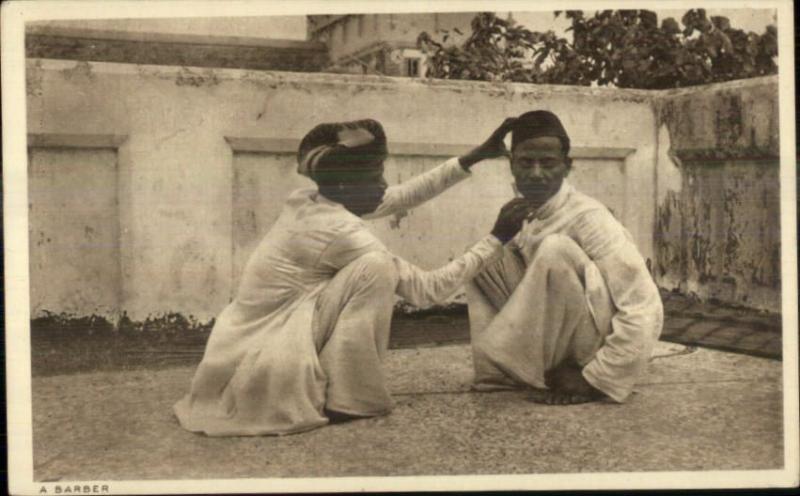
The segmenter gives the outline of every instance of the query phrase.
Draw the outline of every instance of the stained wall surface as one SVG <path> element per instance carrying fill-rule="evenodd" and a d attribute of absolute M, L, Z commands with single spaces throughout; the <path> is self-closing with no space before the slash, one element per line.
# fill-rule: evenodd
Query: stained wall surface
<path fill-rule="evenodd" d="M 781 273 L 778 91 L 776 78 L 768 77 L 699 88 L 662 93 L 656 103 L 659 130 L 658 187 L 657 221 L 655 233 L 657 260 L 655 273 L 660 286 L 705 298 L 766 310 L 781 311 Z"/>
<path fill-rule="evenodd" d="M 317 123 L 371 117 L 382 121 L 391 144 L 386 176 L 390 184 L 405 180 L 483 141 L 504 118 L 534 109 L 550 109 L 560 116 L 573 141 L 574 168 L 570 180 L 580 189 L 606 203 L 631 232 L 645 258 L 665 266 L 656 276 L 666 286 L 684 287 L 683 254 L 672 258 L 664 250 L 680 250 L 669 230 L 685 233 L 692 211 L 684 210 L 669 219 L 680 229 L 662 219 L 668 201 L 686 202 L 681 195 L 708 195 L 682 185 L 690 177 L 669 158 L 667 140 L 691 148 L 680 113 L 693 111 L 693 106 L 675 107 L 692 93 L 659 96 L 647 91 L 353 76 L 29 59 L 27 68 L 29 149 L 31 221 L 31 272 L 32 290 L 33 317 L 46 312 L 118 316 L 124 311 L 133 321 L 174 312 L 202 320 L 213 318 L 231 299 L 246 257 L 269 228 L 291 190 L 310 183 L 296 174 L 294 153 L 301 137 Z M 390 248 L 423 268 L 434 268 L 450 260 L 490 230 L 499 207 L 513 196 L 508 161 L 496 160 L 476 165 L 473 176 L 426 205 L 402 216 L 372 221 L 372 227 Z M 763 210 L 735 211 L 734 229 L 747 229 L 756 221 L 774 228 L 777 224 L 774 202 Z M 763 169 L 761 191 L 776 191 L 769 171 L 742 161 L 729 166 L 747 178 Z M 77 250 L 84 255 L 68 278 L 52 273 L 70 265 L 67 253 Z M 46 249 L 32 241 L 41 237 L 61 240 L 61 249 Z M 776 91 L 777 81 L 767 79 L 759 87 L 764 96 Z M 86 288 L 79 304 L 70 290 L 76 287 Z M 681 180 L 666 183 L 658 177 L 663 171 Z M 55 194 L 44 185 L 63 183 L 62 193 Z M 738 187 L 734 173 L 725 184 L 746 189 L 747 179 Z M 775 276 L 765 268 L 764 281 Z"/>
<path fill-rule="evenodd" d="M 204 319 L 212 317 L 230 300 L 244 260 L 258 238 L 266 232 L 289 192 L 305 181 L 294 173 L 294 151 L 300 138 L 316 123 L 374 116 L 383 123 L 390 139 L 389 182 L 401 181 L 481 142 L 505 117 L 536 108 L 550 109 L 562 116 L 576 149 L 574 182 L 611 205 L 628 205 L 623 218 L 647 257 L 652 257 L 655 134 L 639 130 L 654 128 L 654 113 L 643 92 L 416 80 L 333 75 L 281 73 L 227 69 L 204 69 L 31 59 L 28 64 L 28 120 L 31 154 L 46 152 L 80 167 L 79 153 L 101 148 L 117 157 L 103 191 L 115 192 L 116 214 L 85 219 L 87 224 L 105 221 L 109 233 L 118 226 L 118 258 L 85 252 L 94 269 L 83 271 L 87 288 L 94 273 L 118 274 L 116 310 L 136 320 L 168 312 L 178 312 Z M 497 161 L 478 165 L 473 176 L 435 201 L 403 217 L 374 221 L 375 229 L 388 246 L 423 268 L 435 268 L 455 256 L 490 229 L 499 206 L 513 196 L 507 162 Z M 68 209 L 54 208 L 57 196 L 32 188 L 31 202 L 52 213 L 45 235 L 59 237 L 58 229 L 70 229 L 76 240 L 85 227 L 62 222 Z M 58 299 L 33 300 L 34 312 L 93 312 L 101 309 L 87 306 L 82 309 Z M 54 181 L 63 173 L 57 165 L 42 164 Z M 59 266 L 64 253 L 49 253 L 50 266 Z M 70 290 L 52 288 L 52 293 L 68 295 Z"/>

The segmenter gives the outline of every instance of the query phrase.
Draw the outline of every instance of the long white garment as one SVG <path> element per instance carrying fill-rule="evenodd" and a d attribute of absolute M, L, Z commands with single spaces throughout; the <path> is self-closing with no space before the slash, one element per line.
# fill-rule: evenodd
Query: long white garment
<path fill-rule="evenodd" d="M 398 294 L 414 304 L 425 305 L 444 300 L 502 253 L 502 246 L 493 236 L 487 236 L 464 254 L 437 270 L 424 271 L 392 254 L 370 233 L 363 221 L 338 204 L 325 199 L 314 189 L 303 189 L 291 193 L 279 218 L 248 260 L 234 301 L 223 310 L 215 323 L 202 360 L 193 378 L 190 393 L 175 405 L 174 410 L 183 428 L 212 435 L 248 435 L 293 433 L 313 428 L 328 422 L 323 414 L 329 373 L 321 364 L 312 322 L 319 297 L 338 272 L 367 254 L 378 251 L 390 256 L 394 267 Z M 457 159 L 452 159 L 432 170 L 400 185 L 388 187 L 383 204 L 371 217 L 383 216 L 413 208 L 469 176 L 460 166 Z M 360 364 L 359 357 L 339 356 L 329 362 L 352 360 L 362 366 L 355 376 L 381 377 L 374 359 Z M 358 387 L 357 382 L 343 387 Z M 374 404 L 386 403 L 378 398 Z"/>
<path fill-rule="evenodd" d="M 527 265 L 513 248 L 505 248 L 503 259 L 490 265 L 475 277 L 467 287 L 476 389 L 483 390 L 511 387 L 524 383 L 537 388 L 545 388 L 545 373 L 566 360 L 582 368 L 593 359 L 604 338 L 610 332 L 613 304 L 597 267 L 571 238 L 560 234 L 551 234 L 541 242 L 534 256 Z"/>
<path fill-rule="evenodd" d="M 538 211 L 536 217 L 526 224 L 510 246 L 520 251 L 526 267 L 531 267 L 541 243 L 555 235 L 563 235 L 574 241 L 577 249 L 583 252 L 591 263 L 582 264 L 580 273 L 588 309 L 604 338 L 599 349 L 583 368 L 583 374 L 589 383 L 618 402 L 625 401 L 644 369 L 663 326 L 663 309 L 658 290 L 628 232 L 601 203 L 575 190 L 566 180 L 560 191 Z M 487 373 L 480 368 L 487 365 L 477 359 L 485 354 L 481 347 L 492 349 L 495 356 L 503 355 L 497 349 L 516 345 L 505 341 L 507 337 L 538 322 L 522 304 L 517 305 L 512 316 L 508 311 L 500 316 L 486 305 L 474 305 L 470 302 L 472 334 L 485 336 L 483 343 L 472 343 L 476 353 L 476 380 Z M 546 364 L 540 363 L 543 352 L 532 347 L 528 357 L 514 362 L 532 364 L 528 371 L 518 371 L 515 375 L 536 388 L 543 385 L 542 373 Z M 538 329 L 534 332 L 560 333 L 561 329 Z M 511 364 L 497 363 L 497 369 L 513 368 Z M 609 294 L 614 307 L 602 303 Z M 532 294 L 542 288 L 523 288 Z M 605 328 L 610 320 L 610 334 Z M 542 346 L 546 346 L 548 339 L 542 339 Z M 510 350 L 518 356 L 520 349 Z M 492 343 L 492 333 L 498 337 Z"/>

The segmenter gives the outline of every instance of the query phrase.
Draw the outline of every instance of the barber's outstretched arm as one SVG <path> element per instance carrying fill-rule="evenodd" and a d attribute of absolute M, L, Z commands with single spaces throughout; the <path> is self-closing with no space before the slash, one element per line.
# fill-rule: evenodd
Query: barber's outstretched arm
<path fill-rule="evenodd" d="M 438 269 L 426 271 L 398 257 L 395 257 L 399 275 L 397 294 L 412 304 L 424 307 L 443 302 L 465 284 L 483 270 L 492 262 L 502 257 L 502 247 L 518 233 L 530 211 L 529 205 L 523 199 L 514 199 L 502 207 L 491 233 L 475 244 L 460 256 Z"/>
<path fill-rule="evenodd" d="M 429 171 L 418 175 L 398 185 L 391 186 L 386 190 L 382 203 L 374 212 L 362 217 L 365 219 L 374 219 L 409 210 L 433 198 L 469 176 L 471 167 L 479 161 L 509 155 L 503 141 L 515 119 L 509 117 L 496 129 L 486 141 L 466 154 L 449 160 Z"/>

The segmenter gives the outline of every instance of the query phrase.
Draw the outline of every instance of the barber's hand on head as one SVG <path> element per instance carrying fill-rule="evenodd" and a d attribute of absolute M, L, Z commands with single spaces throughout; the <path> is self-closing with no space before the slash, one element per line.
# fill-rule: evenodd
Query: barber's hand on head
<path fill-rule="evenodd" d="M 520 198 L 515 198 L 504 205 L 501 209 L 491 233 L 494 236 L 504 244 L 513 239 L 520 230 L 524 220 L 531 214 L 531 207 L 527 200 Z"/>
<path fill-rule="evenodd" d="M 467 154 L 458 158 L 461 165 L 465 170 L 469 170 L 473 165 L 481 160 L 509 156 L 509 152 L 504 143 L 504 139 L 510 130 L 517 118 L 506 118 L 503 122 L 491 135 L 485 142 L 472 150 Z"/>

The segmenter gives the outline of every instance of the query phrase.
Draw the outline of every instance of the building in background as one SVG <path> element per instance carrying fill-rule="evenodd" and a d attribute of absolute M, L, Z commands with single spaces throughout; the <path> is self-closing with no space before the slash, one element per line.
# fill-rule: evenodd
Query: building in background
<path fill-rule="evenodd" d="M 417 47 L 417 38 L 422 31 L 432 34 L 449 31 L 448 43 L 461 43 L 469 35 L 475 12 L 443 13 L 281 16 L 58 20 L 29 23 L 26 43 L 29 57 L 148 64 L 166 64 L 201 67 L 218 67 L 301 72 L 335 72 L 415 77 L 425 75 L 425 57 Z M 710 9 L 707 14 L 728 16 L 732 25 L 761 33 L 765 26 L 776 21 L 774 11 L 769 9 Z M 569 36 L 569 21 L 563 16 L 556 18 L 551 11 L 513 12 L 513 19 L 530 29 L 537 31 L 552 30 L 560 35 Z M 679 19 L 685 10 L 655 10 L 660 20 L 670 16 Z M 501 16 L 512 18 L 512 12 L 499 12 Z"/>
<path fill-rule="evenodd" d="M 117 315 L 136 321 L 173 311 L 206 320 L 228 302 L 249 251 L 272 223 L 287 193 L 301 185 L 294 158 L 300 139 L 314 123 L 374 116 L 382 121 L 395 142 L 386 175 L 396 182 L 465 151 L 485 137 L 487 126 L 523 109 L 546 107 L 561 115 L 574 138 L 572 182 L 616 211 L 651 264 L 659 286 L 700 299 L 711 299 L 771 311 L 780 311 L 780 270 L 779 161 L 777 76 L 670 92 L 529 85 L 502 89 L 460 80 L 446 85 L 421 85 L 405 78 L 361 84 L 359 76 L 295 74 L 344 71 L 418 77 L 425 68 L 415 45 L 419 33 L 459 29 L 467 37 L 473 13 L 447 14 L 430 13 L 299 17 L 301 33 L 269 29 L 277 20 L 263 16 L 245 24 L 224 17 L 220 22 L 152 19 L 51 21 L 26 24 L 29 180 L 32 314 Z M 488 168 L 476 185 L 495 184 L 486 190 L 461 189 L 463 197 L 451 203 L 468 222 L 448 224 L 448 244 L 435 237 L 406 241 L 432 229 L 442 211 L 422 210 L 376 227 L 391 248 L 420 266 L 436 266 L 448 260 L 495 219 L 490 217 L 511 194 L 507 167 Z M 484 119 L 468 119 L 479 108 Z"/>
<path fill-rule="evenodd" d="M 424 56 L 417 46 L 417 38 L 422 31 L 432 33 L 444 30 L 450 31 L 452 42 L 460 41 L 471 31 L 470 22 L 475 17 L 475 12 L 457 13 L 386 14 L 330 15 L 307 15 L 307 40 L 324 43 L 328 48 L 329 65 L 325 70 L 363 74 L 380 74 L 390 76 L 418 77 L 424 75 Z"/>
<path fill-rule="evenodd" d="M 295 18 L 282 17 L 278 22 L 275 17 L 244 18 L 241 23 L 236 18 L 158 19 L 111 19 L 43 21 L 30 23 L 27 27 L 26 47 L 28 57 L 145 64 L 235 68 L 300 72 L 331 72 L 419 77 L 425 74 L 424 56 L 417 46 L 417 38 L 422 31 L 433 32 L 450 31 L 450 42 L 456 43 L 463 40 L 470 31 L 470 23 L 476 13 L 457 13 L 322 15 L 305 16 L 304 23 Z M 291 28 L 275 29 L 276 24 L 292 24 Z M 298 32 L 305 24 L 305 40 Z"/>
<path fill-rule="evenodd" d="M 231 30 L 210 32 L 210 25 L 201 23 L 182 25 L 180 30 L 171 29 L 164 19 L 90 20 L 30 22 L 26 27 L 26 55 L 30 58 L 58 59 L 155 65 L 169 65 L 189 67 L 226 68 L 299 72 L 318 72 L 328 65 L 328 49 L 325 44 L 306 40 L 271 38 L 267 36 L 254 36 L 256 30 L 240 31 Z"/>

